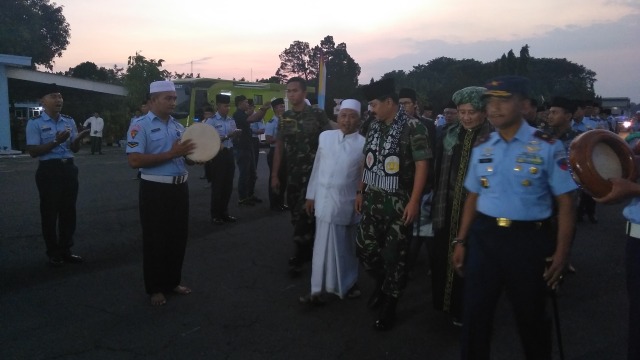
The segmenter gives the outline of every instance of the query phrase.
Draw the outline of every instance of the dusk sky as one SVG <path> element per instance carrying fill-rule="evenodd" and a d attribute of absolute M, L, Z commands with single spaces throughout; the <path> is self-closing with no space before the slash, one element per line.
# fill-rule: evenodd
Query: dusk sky
<path fill-rule="evenodd" d="M 459 59 L 472 58 L 485 62 L 495 60 L 512 48 L 517 55 L 522 45 L 529 44 L 532 57 L 565 58 L 597 72 L 596 93 L 604 97 L 625 96 L 640 104 L 640 0 L 495 0 L 484 2 L 468 0 L 407 0 L 396 2 L 376 0 L 366 2 L 327 0 L 315 2 L 299 1 L 244 1 L 192 0 L 172 1 L 112 0 L 108 2 L 81 0 L 57 0 L 71 28 L 70 44 L 61 58 L 56 58 L 55 71 L 64 71 L 86 60 L 108 68 L 116 64 L 125 67 L 127 57 L 138 51 L 149 59 L 165 59 L 163 68 L 172 71 L 190 73 L 193 60 L 193 72 L 203 77 L 256 80 L 273 76 L 280 63 L 278 55 L 295 40 L 305 41 L 314 47 L 327 35 L 332 35 L 336 43 L 347 43 L 347 51 L 362 68 L 360 82 L 365 83 L 393 70 L 411 70 L 414 66 L 442 56 Z M 321 8 L 314 9 L 312 4 L 322 4 Z"/>

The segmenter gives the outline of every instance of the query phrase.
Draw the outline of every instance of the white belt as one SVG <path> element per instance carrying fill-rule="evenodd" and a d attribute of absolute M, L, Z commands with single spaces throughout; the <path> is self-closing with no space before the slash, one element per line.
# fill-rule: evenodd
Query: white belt
<path fill-rule="evenodd" d="M 179 176 L 167 176 L 155 175 L 141 174 L 142 179 L 154 182 L 172 184 L 181 184 L 187 181 L 188 175 L 188 174 L 183 175 Z"/>
<path fill-rule="evenodd" d="M 630 223 L 632 222 L 627 222 L 627 235 L 629 235 L 631 237 L 638 239 L 640 239 L 640 224 Z"/>

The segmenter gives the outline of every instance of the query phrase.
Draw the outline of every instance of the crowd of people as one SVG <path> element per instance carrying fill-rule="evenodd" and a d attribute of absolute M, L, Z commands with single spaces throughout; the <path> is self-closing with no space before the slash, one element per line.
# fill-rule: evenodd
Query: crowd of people
<path fill-rule="evenodd" d="M 206 178 L 211 184 L 211 223 L 218 225 L 239 221 L 228 212 L 236 166 L 238 170 L 238 206 L 254 206 L 263 202 L 255 193 L 260 136 L 264 134 L 268 146 L 269 209 L 290 212 L 293 253 L 286 263 L 290 276 L 305 274 L 305 264 L 311 262 L 309 292 L 299 297 L 301 305 L 319 306 L 334 298 L 347 299 L 361 297 L 359 267 L 373 279 L 374 288 L 366 304 L 377 312 L 372 326 L 379 331 L 391 330 L 396 322 L 396 310 L 423 244 L 427 250 L 434 308 L 450 315 L 453 326 L 462 327 L 461 350 L 463 359 L 489 359 L 494 312 L 503 290 L 512 306 L 526 359 L 551 359 L 551 323 L 545 304 L 566 273 L 575 272 L 569 261 L 576 225 L 586 215 L 590 222 L 597 223 L 596 204 L 634 198 L 623 214 L 628 219 L 627 276 L 630 304 L 630 339 L 640 339 L 640 186 L 628 180 L 613 179 L 613 192 L 598 200 L 576 186 L 567 163 L 569 145 L 578 134 L 595 129 L 617 130 L 594 101 L 579 101 L 556 95 L 549 103 L 538 104 L 532 96 L 528 78 L 504 76 L 488 80 L 483 86 L 470 86 L 454 92 L 441 117 L 433 118 L 433 108 L 419 105 L 415 89 L 397 89 L 391 78 L 364 85 L 362 99 L 344 99 L 334 123 L 324 111 L 308 104 L 305 79 L 295 77 L 288 80 L 286 88 L 289 110 L 281 97 L 258 107 L 241 94 L 233 99 L 237 111 L 230 115 L 231 96 L 216 94 L 215 105 L 203 108 L 204 123 L 216 128 L 222 146 L 217 156 L 205 163 L 195 163 L 186 157 L 196 149 L 196 143 L 180 140 L 185 128 L 171 116 L 176 100 L 175 86 L 169 81 L 152 82 L 144 115 L 132 120 L 126 139 L 129 166 L 140 170 L 139 206 L 143 240 L 143 268 L 145 289 L 153 306 L 163 305 L 169 292 L 187 295 L 192 291 L 181 283 L 181 272 L 188 235 L 189 201 L 187 164 L 204 166 Z M 74 121 L 60 114 L 63 97 L 53 84 L 40 94 L 44 112 L 27 124 L 28 152 L 41 161 L 35 178 L 39 188 L 42 229 L 51 266 L 82 262 L 82 258 L 72 253 L 78 173 L 72 159 L 87 131 L 78 132 Z M 629 359 L 640 358 L 638 342 L 629 340 Z M 275 112 L 272 119 L 264 119 L 269 107 Z"/>

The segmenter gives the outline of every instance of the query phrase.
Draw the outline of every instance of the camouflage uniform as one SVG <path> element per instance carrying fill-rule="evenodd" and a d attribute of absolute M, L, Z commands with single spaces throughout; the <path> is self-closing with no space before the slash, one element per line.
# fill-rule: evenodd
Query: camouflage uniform
<path fill-rule="evenodd" d="M 310 260 L 313 247 L 313 242 L 315 231 L 315 218 L 308 216 L 304 210 L 308 182 L 310 177 L 316 154 L 320 132 L 331 129 L 328 118 L 323 110 L 306 106 L 300 113 L 289 109 L 283 114 L 282 119 L 278 124 L 277 138 L 284 142 L 283 156 L 286 160 L 288 177 L 287 184 L 287 204 L 291 212 L 291 221 L 294 227 L 293 239 L 296 244 L 296 259 L 303 261 Z"/>
<path fill-rule="evenodd" d="M 415 162 L 432 158 L 432 152 L 429 144 L 427 131 L 425 127 L 418 119 L 408 119 L 400 134 L 399 145 L 399 177 L 398 190 L 390 192 L 376 186 L 368 185 L 363 198 L 362 217 L 357 235 L 357 254 L 366 270 L 382 282 L 382 292 L 397 299 L 406 283 L 406 274 L 405 270 L 408 247 L 408 236 L 411 230 L 411 226 L 405 226 L 402 219 L 403 214 L 412 192 L 415 170 Z M 391 127 L 380 121 L 380 147 L 381 149 Z M 368 132 L 364 152 L 368 154 L 368 145 L 376 128 L 371 128 Z M 400 116 L 406 117 L 405 111 L 400 110 L 396 116 L 395 122 Z"/>

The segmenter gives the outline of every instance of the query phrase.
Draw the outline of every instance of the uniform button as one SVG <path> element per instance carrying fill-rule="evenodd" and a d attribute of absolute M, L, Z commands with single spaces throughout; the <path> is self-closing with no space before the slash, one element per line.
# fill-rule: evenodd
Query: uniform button
<path fill-rule="evenodd" d="M 515 171 L 521 171 L 522 168 L 521 165 L 516 165 L 514 168 Z"/>
<path fill-rule="evenodd" d="M 522 180 L 521 184 L 526 187 L 530 186 L 531 184 L 531 182 L 527 179 L 523 180 Z"/>
<path fill-rule="evenodd" d="M 537 174 L 538 172 L 538 168 L 534 167 L 530 167 L 529 170 L 530 173 L 533 174 Z"/>

